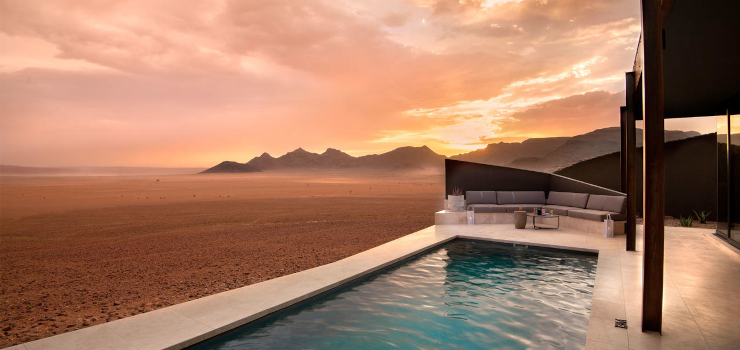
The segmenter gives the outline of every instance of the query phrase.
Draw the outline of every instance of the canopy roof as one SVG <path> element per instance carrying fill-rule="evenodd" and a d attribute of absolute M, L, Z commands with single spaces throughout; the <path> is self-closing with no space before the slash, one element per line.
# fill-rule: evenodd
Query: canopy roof
<path fill-rule="evenodd" d="M 664 106 L 665 118 L 678 118 L 719 115 L 726 114 L 729 107 L 734 114 L 740 110 L 740 1 L 734 0 L 663 0 L 665 46 L 663 55 L 664 83 Z M 642 73 L 642 39 L 635 60 L 636 84 L 640 85 Z M 642 115 L 637 115 L 637 120 L 642 119 Z"/>

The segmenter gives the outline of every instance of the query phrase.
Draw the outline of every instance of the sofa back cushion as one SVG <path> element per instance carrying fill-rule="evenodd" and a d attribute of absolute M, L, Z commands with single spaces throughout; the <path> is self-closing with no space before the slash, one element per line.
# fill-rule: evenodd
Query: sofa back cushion
<path fill-rule="evenodd" d="M 587 209 L 599 210 L 611 212 L 624 213 L 626 212 L 626 197 L 622 196 L 593 195 L 592 195 L 589 198 L 586 208 Z"/>
<path fill-rule="evenodd" d="M 598 210 L 602 210 L 604 201 L 605 201 L 605 195 L 590 195 L 586 206 L 586 209 Z"/>
<path fill-rule="evenodd" d="M 500 204 L 512 204 L 516 203 L 512 191 L 497 191 L 497 203 Z"/>
<path fill-rule="evenodd" d="M 573 193 L 568 192 L 564 192 L 550 191 L 547 200 L 547 205 L 553 205 L 570 206 L 572 201 Z"/>
<path fill-rule="evenodd" d="M 544 204 L 546 203 L 544 191 L 497 191 L 498 204 Z"/>
<path fill-rule="evenodd" d="M 626 197 L 622 196 L 605 196 L 602 209 L 601 210 L 605 211 L 621 213 L 626 213 Z"/>
<path fill-rule="evenodd" d="M 589 197 L 589 193 L 580 193 L 564 192 L 550 191 L 547 201 L 547 205 L 557 205 L 574 207 L 581 208 L 585 208 Z"/>
<path fill-rule="evenodd" d="M 589 200 L 590 196 L 590 194 L 586 193 L 574 193 L 574 195 L 571 203 L 570 206 L 575 207 L 582 208 L 586 208 L 588 200 Z"/>
<path fill-rule="evenodd" d="M 496 191 L 466 191 L 466 200 L 467 204 L 497 204 L 497 198 Z"/>

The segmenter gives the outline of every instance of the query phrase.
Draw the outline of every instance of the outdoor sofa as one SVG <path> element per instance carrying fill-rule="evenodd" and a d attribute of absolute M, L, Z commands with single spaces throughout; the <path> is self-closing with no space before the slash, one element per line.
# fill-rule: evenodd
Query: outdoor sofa
<path fill-rule="evenodd" d="M 581 193 L 550 191 L 546 196 L 545 191 L 466 191 L 466 208 L 472 208 L 475 213 L 484 214 L 482 218 L 476 217 L 476 222 L 489 223 L 507 223 L 514 219 L 502 214 L 512 213 L 521 209 L 529 213 L 533 212 L 534 208 L 543 208 L 547 211 L 560 216 L 560 223 L 567 227 L 596 233 L 603 230 L 603 221 L 609 215 L 616 224 L 615 233 L 623 233 L 626 216 L 626 196 L 600 195 Z M 488 213 L 493 213 L 493 217 L 485 218 Z"/>

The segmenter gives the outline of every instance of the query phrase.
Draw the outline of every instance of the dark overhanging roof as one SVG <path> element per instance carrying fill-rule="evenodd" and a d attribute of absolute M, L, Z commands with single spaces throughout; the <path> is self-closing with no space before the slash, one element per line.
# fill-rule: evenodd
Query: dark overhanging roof
<path fill-rule="evenodd" d="M 664 26 L 665 35 L 664 66 L 664 104 L 665 118 L 679 118 L 722 115 L 727 113 L 727 107 L 734 114 L 740 112 L 740 0 L 674 0 L 666 16 Z M 640 44 L 635 61 L 634 69 L 639 85 L 642 70 Z M 636 119 L 641 120 L 643 115 L 637 115 Z"/>

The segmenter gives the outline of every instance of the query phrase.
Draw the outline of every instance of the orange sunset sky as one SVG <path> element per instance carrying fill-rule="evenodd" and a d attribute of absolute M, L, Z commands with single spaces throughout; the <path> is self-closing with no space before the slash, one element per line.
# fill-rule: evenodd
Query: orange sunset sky
<path fill-rule="evenodd" d="M 148 1 L 92 0 L 0 0 L 0 163 L 8 165 L 49 166 L 211 166 L 225 159 L 243 162 L 266 151 L 276 157 L 298 147 L 317 153 L 335 147 L 356 156 L 387 151 L 397 147 L 427 145 L 439 154 L 452 155 L 484 147 L 487 143 L 518 141 L 532 137 L 569 136 L 619 124 L 619 106 L 624 103 L 624 72 L 631 68 L 640 31 L 639 0 L 455 0 L 209 1 L 164 0 Z M 673 120 L 666 128 L 714 132 L 714 120 Z"/>

